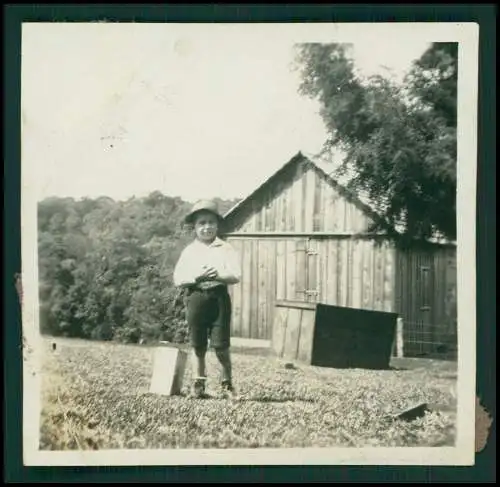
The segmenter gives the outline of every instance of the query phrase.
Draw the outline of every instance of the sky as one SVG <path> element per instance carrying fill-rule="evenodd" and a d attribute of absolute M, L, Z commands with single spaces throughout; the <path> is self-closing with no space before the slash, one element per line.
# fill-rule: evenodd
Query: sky
<path fill-rule="evenodd" d="M 313 23 L 306 33 L 279 26 L 194 25 L 71 23 L 67 24 L 28 24 L 23 30 L 22 75 L 22 168 L 29 176 L 29 190 L 35 192 L 37 200 L 52 196 L 92 197 L 107 196 L 120 200 L 144 196 L 155 191 L 192 201 L 204 197 L 243 198 L 299 151 L 312 154 L 319 151 L 326 135 L 317 102 L 298 95 L 299 73 L 292 69 L 295 42 L 316 40 Z M 395 38 L 380 30 L 369 36 L 354 36 L 354 62 L 362 74 L 386 73 L 389 67 L 398 80 L 428 46 L 430 39 L 412 36 L 408 29 Z M 329 31 L 329 42 L 336 40 Z"/>

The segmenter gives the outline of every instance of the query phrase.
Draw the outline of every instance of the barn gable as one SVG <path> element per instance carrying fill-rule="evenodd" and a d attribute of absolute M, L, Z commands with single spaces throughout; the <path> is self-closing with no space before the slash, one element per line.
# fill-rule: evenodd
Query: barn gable
<path fill-rule="evenodd" d="M 367 233 L 369 227 L 378 217 L 372 210 L 336 181 L 314 162 L 299 152 L 251 194 L 226 213 L 225 218 L 225 233 L 232 234 L 266 233 L 305 234 L 325 233 L 350 235 Z"/>

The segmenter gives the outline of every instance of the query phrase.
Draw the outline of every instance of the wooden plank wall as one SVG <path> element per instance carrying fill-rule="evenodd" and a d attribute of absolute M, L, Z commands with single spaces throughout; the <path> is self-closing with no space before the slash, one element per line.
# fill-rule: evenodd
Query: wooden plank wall
<path fill-rule="evenodd" d="M 316 313 L 316 306 L 299 305 L 295 302 L 289 303 L 282 301 L 279 306 L 276 306 L 274 317 L 271 344 L 274 354 L 278 357 L 293 361 L 297 360 L 304 363 L 311 364 L 313 350 Z"/>
<path fill-rule="evenodd" d="M 296 164 L 292 166 L 279 181 L 255 195 L 245 210 L 237 211 L 235 216 L 231 217 L 228 223 L 231 233 L 252 232 L 323 232 L 360 233 L 367 230 L 370 219 L 363 210 L 352 203 L 348 202 L 328 180 L 326 176 L 309 165 Z"/>
<path fill-rule="evenodd" d="M 443 345 L 450 346 L 452 350 L 456 346 L 457 332 L 457 313 L 456 298 L 457 286 L 456 263 L 456 249 L 452 247 L 434 246 L 427 249 L 414 249 L 397 252 L 395 282 L 396 280 L 396 311 L 402 316 L 404 328 L 404 353 L 409 356 L 428 355 L 434 355 L 439 347 Z"/>
<path fill-rule="evenodd" d="M 329 304 L 384 311 L 394 311 L 394 250 L 387 244 L 377 245 L 373 240 L 336 238 L 306 239 L 299 237 L 278 238 L 270 237 L 228 237 L 228 241 L 240 255 L 242 270 L 242 282 L 229 288 L 233 302 L 232 336 L 270 340 L 272 336 L 272 325 L 275 300 L 319 302 Z M 317 290 L 318 294 L 304 294 L 304 289 Z M 307 254 L 308 248 L 312 253 Z"/>
<path fill-rule="evenodd" d="M 308 275 L 308 289 L 318 289 L 319 293 L 317 299 L 320 303 L 381 311 L 394 311 L 394 249 L 386 243 L 377 244 L 373 240 L 359 239 L 326 238 L 312 241 L 314 251 L 318 253 L 310 257 L 310 261 L 314 262 Z"/>
<path fill-rule="evenodd" d="M 452 248 L 437 248 L 431 252 L 417 251 L 397 252 L 388 244 L 377 245 L 373 240 L 340 238 L 318 238 L 309 240 L 298 237 L 279 238 L 269 237 L 253 238 L 231 237 L 228 240 L 240 254 L 243 274 L 242 282 L 231 288 L 233 299 L 233 335 L 249 338 L 271 339 L 274 304 L 276 300 L 301 300 L 366 309 L 397 312 L 403 317 L 404 329 L 405 355 L 432 353 L 435 348 L 441 344 L 456 346 L 457 324 L 457 292 L 456 251 Z M 306 289 L 318 290 L 318 295 L 305 295 L 299 291 Z M 309 249 L 314 252 L 307 257 L 305 249 Z"/>

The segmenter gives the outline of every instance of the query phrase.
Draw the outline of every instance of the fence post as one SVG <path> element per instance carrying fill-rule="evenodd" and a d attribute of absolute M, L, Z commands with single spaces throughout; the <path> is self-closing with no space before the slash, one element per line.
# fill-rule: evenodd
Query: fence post
<path fill-rule="evenodd" d="M 397 318 L 396 340 L 396 357 L 400 358 L 404 358 L 404 353 L 403 348 L 404 350 L 403 331 L 403 321 L 401 317 Z"/>

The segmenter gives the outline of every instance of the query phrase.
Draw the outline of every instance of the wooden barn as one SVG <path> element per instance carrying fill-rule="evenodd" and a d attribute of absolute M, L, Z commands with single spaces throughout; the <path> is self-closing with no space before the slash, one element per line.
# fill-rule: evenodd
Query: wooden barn
<path fill-rule="evenodd" d="M 403 348 L 405 356 L 428 356 L 455 357 L 457 337 L 456 280 L 456 247 L 452 244 L 436 244 L 403 251 L 398 249 L 383 235 L 366 232 L 371 220 L 378 217 L 372 209 L 334 180 L 322 163 L 298 153 L 251 194 L 226 213 L 224 235 L 241 255 L 242 277 L 240 284 L 231 287 L 233 304 L 232 335 L 236 337 L 271 340 L 275 304 L 281 300 L 328 304 L 370 310 L 397 312 L 403 320 Z"/>

